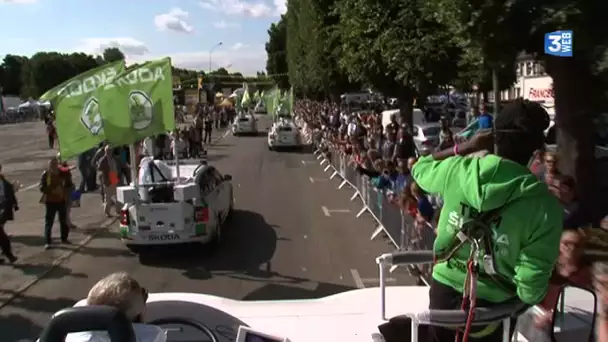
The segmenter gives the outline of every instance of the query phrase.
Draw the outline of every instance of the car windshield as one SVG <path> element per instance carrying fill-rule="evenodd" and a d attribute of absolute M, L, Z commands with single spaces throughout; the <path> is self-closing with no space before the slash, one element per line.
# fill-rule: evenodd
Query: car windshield
<path fill-rule="evenodd" d="M 292 130 L 292 128 L 290 127 L 279 127 L 279 131 L 284 132 L 291 132 Z"/>
<path fill-rule="evenodd" d="M 442 129 L 438 126 L 433 126 L 431 127 L 427 127 L 423 128 L 423 132 L 424 136 L 438 136 L 441 130 Z"/>
<path fill-rule="evenodd" d="M 242 117 L 237 121 L 242 122 L 248 122 L 249 120 L 250 119 L 246 117 Z"/>

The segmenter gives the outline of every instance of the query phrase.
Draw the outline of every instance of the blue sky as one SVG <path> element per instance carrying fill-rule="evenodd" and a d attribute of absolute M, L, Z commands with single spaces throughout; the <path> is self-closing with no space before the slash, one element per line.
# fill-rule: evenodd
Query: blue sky
<path fill-rule="evenodd" d="M 0 56 L 7 54 L 31 55 L 39 51 L 82 52 L 97 54 L 106 47 L 119 47 L 131 62 L 171 56 L 174 66 L 207 70 L 209 65 L 209 52 L 211 48 L 213 68 L 222 67 L 247 74 L 254 74 L 258 70 L 264 70 L 266 59 L 264 44 L 267 40 L 267 29 L 272 22 L 276 22 L 285 9 L 285 0 L 64 0 L 0 0 Z"/>

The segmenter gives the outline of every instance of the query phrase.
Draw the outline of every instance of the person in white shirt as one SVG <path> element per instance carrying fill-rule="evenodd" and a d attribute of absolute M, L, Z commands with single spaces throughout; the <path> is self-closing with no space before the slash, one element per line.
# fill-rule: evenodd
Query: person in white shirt
<path fill-rule="evenodd" d="M 148 295 L 147 291 L 133 278 L 125 272 L 118 272 L 109 275 L 102 279 L 93 286 L 90 291 L 85 302 L 76 304 L 76 306 L 95 305 L 102 305 L 114 307 L 120 310 L 133 322 L 133 326 L 137 342 L 166 342 L 166 333 L 159 327 L 154 325 L 142 324 L 142 319 L 145 312 L 145 307 Z M 69 333 L 64 342 L 110 342 L 110 337 L 106 331 L 89 331 L 85 332 Z"/>
<path fill-rule="evenodd" d="M 142 147 L 142 155 L 145 156 L 154 156 L 155 154 L 155 146 L 153 137 L 146 137 L 143 142 Z"/>
<path fill-rule="evenodd" d="M 174 158 L 176 153 L 179 157 L 183 158 L 186 156 L 187 152 L 187 146 L 185 138 L 180 132 L 176 132 L 171 135 L 171 143 L 170 148 L 171 154 L 172 154 Z"/>
<path fill-rule="evenodd" d="M 357 126 L 356 119 L 353 117 L 351 117 L 350 120 L 349 125 L 348 123 L 347 133 L 349 137 L 353 137 L 356 135 L 357 131 Z"/>

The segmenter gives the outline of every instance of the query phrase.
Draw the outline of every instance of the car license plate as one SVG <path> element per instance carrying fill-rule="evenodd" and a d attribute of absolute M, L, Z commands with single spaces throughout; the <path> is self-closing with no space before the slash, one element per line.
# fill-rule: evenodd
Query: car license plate
<path fill-rule="evenodd" d="M 154 234 L 148 235 L 148 240 L 151 241 L 170 241 L 179 240 L 180 238 L 178 234 L 174 233 L 169 233 L 165 234 Z"/>

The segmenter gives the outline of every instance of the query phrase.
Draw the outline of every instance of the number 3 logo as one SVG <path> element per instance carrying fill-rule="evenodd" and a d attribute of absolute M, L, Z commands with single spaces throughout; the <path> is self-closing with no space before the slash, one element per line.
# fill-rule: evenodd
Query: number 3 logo
<path fill-rule="evenodd" d="M 551 43 L 549 47 L 548 46 L 549 51 L 556 53 L 561 51 L 561 35 L 551 35 L 553 36 L 549 36 L 549 38 L 551 41 Z"/>

